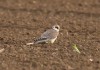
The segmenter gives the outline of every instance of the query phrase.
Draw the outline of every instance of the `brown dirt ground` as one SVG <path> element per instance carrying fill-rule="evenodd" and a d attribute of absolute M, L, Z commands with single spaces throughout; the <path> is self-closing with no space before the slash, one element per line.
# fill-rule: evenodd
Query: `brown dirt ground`
<path fill-rule="evenodd" d="M 100 0 L 0 0 L 0 49 L 4 48 L 5 50 L 4 51 L 0 53 L 0 70 L 100 70 Z M 50 27 L 55 24 L 59 24 L 61 27 L 60 33 L 57 40 L 56 40 L 54 44 L 48 44 L 40 45 L 42 44 L 29 46 L 24 45 L 29 42 L 33 41 L 33 39 L 41 35 L 42 31 L 43 32 Z M 72 47 L 73 43 L 77 45 L 81 52 L 80 54 L 74 51 Z"/>

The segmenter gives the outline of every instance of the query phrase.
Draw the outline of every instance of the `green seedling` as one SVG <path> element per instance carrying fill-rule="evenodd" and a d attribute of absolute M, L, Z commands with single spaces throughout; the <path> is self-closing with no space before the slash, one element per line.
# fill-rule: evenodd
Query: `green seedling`
<path fill-rule="evenodd" d="M 74 45 L 72 46 L 76 52 L 80 53 L 80 52 L 76 44 L 72 44 Z"/>

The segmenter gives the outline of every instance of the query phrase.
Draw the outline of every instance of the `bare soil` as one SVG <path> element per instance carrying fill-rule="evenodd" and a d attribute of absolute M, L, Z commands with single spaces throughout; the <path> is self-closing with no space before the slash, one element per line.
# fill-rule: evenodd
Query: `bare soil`
<path fill-rule="evenodd" d="M 0 0 L 0 49 L 4 48 L 5 50 L 1 52 L 0 53 L 0 70 L 100 70 L 100 0 Z M 53 24 L 59 24 L 61 28 L 60 33 L 57 39 L 54 44 L 40 44 L 28 46 L 25 45 L 26 43 L 31 42 L 36 38 L 40 36 L 42 32 L 43 32 L 47 29 L 51 28 Z M 80 54 L 75 51 L 72 47 L 73 44 L 76 44 L 79 49 L 81 53 Z"/>

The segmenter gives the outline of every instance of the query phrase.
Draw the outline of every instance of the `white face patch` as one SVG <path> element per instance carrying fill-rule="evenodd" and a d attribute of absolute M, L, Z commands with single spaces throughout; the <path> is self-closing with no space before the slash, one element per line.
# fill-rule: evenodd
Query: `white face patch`
<path fill-rule="evenodd" d="M 55 31 L 59 32 L 59 29 L 55 28 L 52 29 L 57 30 Z"/>
<path fill-rule="evenodd" d="M 57 31 L 59 31 L 60 27 L 59 25 L 54 25 L 52 28 Z"/>

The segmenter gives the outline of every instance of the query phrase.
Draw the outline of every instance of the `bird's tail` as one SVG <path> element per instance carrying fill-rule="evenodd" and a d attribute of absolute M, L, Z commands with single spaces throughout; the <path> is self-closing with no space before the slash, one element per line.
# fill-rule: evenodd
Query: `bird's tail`
<path fill-rule="evenodd" d="M 35 42 L 27 43 L 26 45 L 40 44 L 45 43 L 46 43 L 47 38 L 39 38 L 35 40 L 33 41 Z"/>
<path fill-rule="evenodd" d="M 33 45 L 35 43 L 33 42 L 29 43 L 26 43 L 26 45 Z"/>

